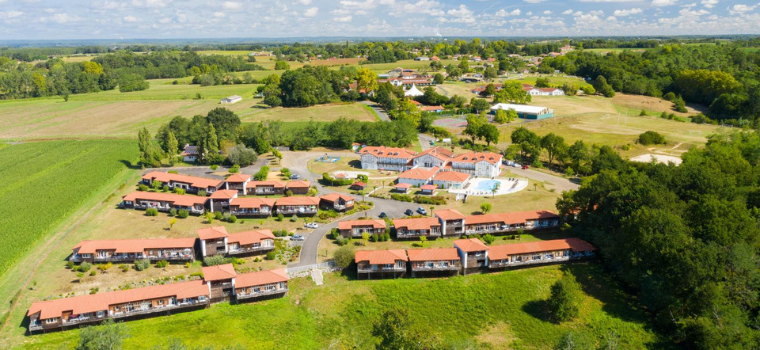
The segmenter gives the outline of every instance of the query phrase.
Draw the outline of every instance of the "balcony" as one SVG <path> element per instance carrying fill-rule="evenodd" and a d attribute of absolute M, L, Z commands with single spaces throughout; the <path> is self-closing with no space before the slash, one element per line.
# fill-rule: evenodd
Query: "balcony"
<path fill-rule="evenodd" d="M 255 252 L 265 251 L 272 250 L 275 248 L 273 244 L 272 246 L 267 246 L 249 247 L 245 247 L 234 250 L 228 250 L 227 254 L 232 255 L 238 255 Z"/>
<path fill-rule="evenodd" d="M 132 262 L 141 259 L 148 259 L 152 261 L 169 260 L 174 260 L 191 261 L 195 258 L 193 254 L 161 254 L 157 255 L 152 255 L 148 256 L 144 255 L 134 256 L 97 256 L 89 258 L 84 258 L 79 255 L 72 255 L 68 260 L 77 263 L 87 261 L 96 262 Z"/>
<path fill-rule="evenodd" d="M 427 265 L 423 265 L 415 266 L 417 265 L 412 265 L 412 271 L 422 272 L 427 271 L 454 271 L 459 270 L 461 266 L 457 264 L 439 265 L 438 264 L 431 266 Z"/>
<path fill-rule="evenodd" d="M 540 264 L 546 264 L 558 262 L 564 262 L 574 259 L 568 256 L 550 257 L 543 256 L 539 259 L 529 259 L 531 260 L 524 259 L 520 261 L 510 261 L 506 260 L 492 261 L 489 264 L 489 268 L 499 268 L 515 266 L 535 265 Z"/>
<path fill-rule="evenodd" d="M 277 213 L 279 214 L 288 215 L 296 214 L 297 215 L 313 215 L 317 214 L 318 210 L 316 207 L 314 208 L 299 208 L 277 209 Z"/>
<path fill-rule="evenodd" d="M 397 238 L 414 238 L 422 236 L 435 237 L 440 237 L 442 232 L 438 231 L 434 231 L 430 232 L 426 231 L 412 231 L 398 232 L 397 230 Z"/>
<path fill-rule="evenodd" d="M 371 267 L 367 267 L 361 268 L 363 267 L 358 267 L 357 271 L 360 273 L 366 273 L 387 272 L 404 272 L 406 271 L 406 267 L 399 267 L 395 265 L 392 267 L 377 267 L 373 268 Z"/>
<path fill-rule="evenodd" d="M 259 292 L 243 293 L 236 293 L 236 299 L 240 300 L 243 299 L 248 299 L 267 296 L 280 294 L 284 294 L 288 292 L 288 287 L 280 289 L 260 290 Z"/>
<path fill-rule="evenodd" d="M 262 211 L 241 210 L 230 210 L 230 214 L 238 216 L 267 216 L 271 215 L 271 211 L 267 210 L 266 211 L 260 210 Z"/>

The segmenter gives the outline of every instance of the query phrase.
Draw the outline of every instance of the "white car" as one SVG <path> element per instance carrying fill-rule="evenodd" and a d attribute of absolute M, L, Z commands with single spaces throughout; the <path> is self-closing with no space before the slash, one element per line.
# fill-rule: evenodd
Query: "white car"
<path fill-rule="evenodd" d="M 315 229 L 318 228 L 318 224 L 316 223 L 306 223 L 303 225 L 307 228 Z"/>
<path fill-rule="evenodd" d="M 303 241 L 305 240 L 304 236 L 297 234 L 295 235 L 293 235 L 290 239 L 293 241 Z"/>

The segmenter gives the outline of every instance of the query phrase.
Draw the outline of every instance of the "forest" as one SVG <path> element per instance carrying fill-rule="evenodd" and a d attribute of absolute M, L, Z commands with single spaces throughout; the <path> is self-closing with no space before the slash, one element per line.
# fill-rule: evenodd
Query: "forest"
<path fill-rule="evenodd" d="M 760 346 L 758 327 L 760 272 L 758 264 L 760 204 L 759 169 L 760 138 L 753 130 L 726 136 L 712 136 L 704 149 L 693 149 L 683 155 L 683 165 L 639 164 L 605 170 L 585 181 L 578 191 L 564 192 L 556 207 L 569 219 L 570 229 L 600 249 L 604 265 L 614 276 L 625 284 L 654 319 L 659 330 L 684 347 L 690 349 L 751 349 Z"/>

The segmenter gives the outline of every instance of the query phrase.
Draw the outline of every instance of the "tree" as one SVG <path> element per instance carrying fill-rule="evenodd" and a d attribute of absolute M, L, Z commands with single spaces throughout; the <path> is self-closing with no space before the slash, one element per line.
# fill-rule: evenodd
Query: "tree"
<path fill-rule="evenodd" d="M 143 167 L 150 166 L 154 166 L 159 163 L 159 159 L 158 152 L 153 144 L 152 136 L 145 126 L 143 129 L 138 132 L 138 139 L 140 155 L 140 162 Z"/>
<path fill-rule="evenodd" d="M 207 132 L 202 142 L 204 152 L 198 155 L 205 161 L 210 164 L 215 163 L 219 155 L 219 144 L 217 140 L 217 135 L 213 124 L 209 124 L 207 128 Z"/>
<path fill-rule="evenodd" d="M 374 349 L 381 350 L 442 350 L 445 348 L 439 336 L 435 333 L 431 333 L 429 329 L 424 332 L 420 332 L 410 321 L 410 317 L 406 311 L 402 309 L 394 309 L 384 312 L 373 325 L 372 335 L 378 340 Z"/>
<path fill-rule="evenodd" d="M 425 243 L 427 240 L 427 236 L 421 236 L 419 237 L 420 241 L 420 245 L 424 247 Z"/>
<path fill-rule="evenodd" d="M 438 73 L 436 73 L 433 78 L 433 82 L 436 84 L 443 84 L 444 82 L 444 77 L 442 74 Z"/>
<path fill-rule="evenodd" d="M 479 138 L 481 134 L 480 130 L 482 126 L 487 124 L 487 119 L 475 114 L 471 114 L 466 117 L 467 122 L 467 126 L 463 132 L 466 135 L 470 136 L 472 139 L 472 143 L 475 144 L 477 138 Z"/>
<path fill-rule="evenodd" d="M 480 204 L 481 213 L 485 214 L 491 211 L 492 209 L 492 204 L 487 202 Z"/>
<path fill-rule="evenodd" d="M 518 127 L 511 133 L 511 142 L 520 146 L 520 157 L 523 159 L 528 158 L 528 160 L 533 161 L 540 153 L 540 137 L 533 132 L 524 127 Z"/>
<path fill-rule="evenodd" d="M 125 338 L 129 337 L 128 330 L 122 323 L 116 323 L 111 319 L 107 319 L 102 325 L 96 326 L 91 326 L 80 329 L 79 336 L 79 342 L 75 349 L 78 350 L 117 350 L 122 349 L 123 341 Z"/>
<path fill-rule="evenodd" d="M 281 60 L 277 60 L 275 63 L 275 65 L 274 69 L 277 70 L 289 70 L 290 68 L 289 64 L 285 61 Z"/>
<path fill-rule="evenodd" d="M 491 143 L 497 143 L 499 139 L 500 133 L 498 129 L 495 125 L 491 124 L 484 124 L 479 127 L 478 134 L 479 138 L 483 138 L 486 142 L 489 147 Z"/>
<path fill-rule="evenodd" d="M 363 90 L 367 94 L 378 89 L 377 76 L 375 72 L 368 68 L 361 68 L 357 70 L 356 78 L 358 90 Z"/>
<path fill-rule="evenodd" d="M 171 218 L 169 221 L 169 228 L 170 230 L 174 227 L 172 226 L 177 223 L 177 219 L 175 218 Z"/>
<path fill-rule="evenodd" d="M 367 246 L 368 243 L 371 235 L 367 232 L 363 232 L 365 233 L 362 233 L 362 238 L 364 246 Z"/>
<path fill-rule="evenodd" d="M 496 93 L 496 89 L 494 84 L 490 82 L 480 94 L 481 96 L 486 97 L 492 96 Z"/>
<path fill-rule="evenodd" d="M 349 267 L 354 260 L 355 252 L 350 246 L 344 246 L 335 251 L 333 256 L 334 262 L 335 260 L 336 265 L 344 269 Z"/>
<path fill-rule="evenodd" d="M 216 133 L 216 137 L 218 141 L 226 140 L 237 141 L 238 130 L 241 124 L 239 117 L 232 111 L 223 107 L 218 107 L 208 112 L 206 119 L 208 123 L 214 127 Z"/>
<path fill-rule="evenodd" d="M 540 88 L 547 88 L 551 87 L 551 84 L 548 78 L 537 78 L 535 83 L 535 87 Z"/>
<path fill-rule="evenodd" d="M 596 91 L 609 98 L 614 97 L 615 93 L 613 89 L 608 83 L 604 76 L 599 75 L 593 82 L 593 86 Z"/>
<path fill-rule="evenodd" d="M 582 300 L 582 294 L 580 286 L 572 275 L 567 273 L 551 287 L 551 295 L 548 301 L 549 311 L 552 319 L 556 322 L 564 322 L 569 321 L 579 316 L 580 312 L 580 304 Z"/>
<path fill-rule="evenodd" d="M 248 148 L 242 144 L 238 144 L 232 148 L 229 152 L 228 157 L 228 161 L 232 164 L 243 166 L 243 167 L 251 165 L 257 161 L 258 157 L 257 153 L 252 149 Z"/>
<path fill-rule="evenodd" d="M 172 167 L 175 164 L 176 158 L 177 153 L 179 149 L 178 142 L 172 131 L 169 131 L 168 134 L 167 148 L 166 152 L 169 159 L 169 162 Z"/>
<path fill-rule="evenodd" d="M 120 92 L 125 92 L 140 91 L 145 90 L 149 88 L 150 84 L 146 81 L 144 76 L 137 74 L 122 74 L 119 78 L 119 88 Z"/>
<path fill-rule="evenodd" d="M 577 93 L 579 89 L 577 85 L 576 84 L 568 83 L 564 83 L 562 87 L 561 88 L 565 94 L 565 95 L 570 96 L 575 96 Z"/>
<path fill-rule="evenodd" d="M 470 102 L 470 107 L 474 112 L 475 114 L 479 114 L 484 111 L 488 111 L 489 110 L 491 106 L 489 102 L 487 100 L 473 97 Z"/>
<path fill-rule="evenodd" d="M 498 74 L 497 69 L 493 67 L 489 67 L 485 69 L 483 75 L 485 79 L 489 79 L 489 80 L 497 78 Z"/>
<path fill-rule="evenodd" d="M 564 138 L 553 133 L 550 133 L 541 138 L 541 147 L 547 151 L 549 158 L 549 164 L 551 165 L 555 157 L 559 155 L 561 156 L 567 149 L 567 145 L 565 142 Z"/>
<path fill-rule="evenodd" d="M 531 97 L 523 88 L 522 84 L 518 82 L 514 81 L 508 81 L 503 84 L 501 90 L 495 93 L 494 98 L 494 103 L 514 103 L 523 104 L 527 103 L 531 101 Z"/>

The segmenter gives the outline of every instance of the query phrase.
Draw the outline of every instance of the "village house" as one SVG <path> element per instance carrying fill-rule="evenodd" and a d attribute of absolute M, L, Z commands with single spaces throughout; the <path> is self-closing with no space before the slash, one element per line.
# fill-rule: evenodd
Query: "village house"
<path fill-rule="evenodd" d="M 283 197 L 276 200 L 275 207 L 276 213 L 288 216 L 292 215 L 305 216 L 313 216 L 317 214 L 320 201 L 319 197 Z"/>
<path fill-rule="evenodd" d="M 276 297 L 281 297 L 288 293 L 288 284 L 289 278 L 284 268 L 274 269 L 275 270 L 260 271 L 242 274 L 237 275 L 235 283 L 235 300 L 239 303 L 243 301 L 247 301 L 265 298 Z"/>
<path fill-rule="evenodd" d="M 440 237 L 442 233 L 441 224 L 437 218 L 433 217 L 426 217 L 424 218 L 420 218 L 398 219 L 394 220 L 393 224 L 395 228 L 397 239 L 405 239 L 418 238 L 422 236 L 425 236 L 429 238 Z"/>
<path fill-rule="evenodd" d="M 433 167 L 443 168 L 455 154 L 447 148 L 438 146 L 424 151 L 418 154 L 412 159 L 412 163 L 414 167 L 429 168 L 435 168 Z"/>
<path fill-rule="evenodd" d="M 453 171 L 469 174 L 478 177 L 487 177 L 492 178 L 497 176 L 501 173 L 502 165 L 502 155 L 491 152 L 472 152 L 452 157 L 450 164 L 451 164 L 450 169 Z"/>
<path fill-rule="evenodd" d="M 203 278 L 206 282 L 211 302 L 218 302 L 228 300 L 234 296 L 235 288 L 235 281 L 237 274 L 232 264 L 224 264 L 222 265 L 208 266 L 202 267 Z"/>
<path fill-rule="evenodd" d="M 173 238 L 169 239 L 137 239 L 115 240 L 84 240 L 72 248 L 72 253 L 68 260 L 75 263 L 88 262 L 104 263 L 109 262 L 132 262 L 139 259 L 148 259 L 153 262 L 163 260 L 174 262 L 191 262 L 195 260 L 195 238 Z"/>
<path fill-rule="evenodd" d="M 471 272 L 488 266 L 488 252 L 489 248 L 477 238 L 470 238 L 468 239 L 460 239 L 454 241 L 454 246 L 458 251 L 464 273 Z"/>
<path fill-rule="evenodd" d="M 443 237 L 450 236 L 460 236 L 464 233 L 465 219 L 466 217 L 460 212 L 456 209 L 441 209 L 433 212 L 433 213 L 438 219 L 441 224 L 441 232 Z"/>
<path fill-rule="evenodd" d="M 363 275 L 368 279 L 375 277 L 383 278 L 388 277 L 396 278 L 405 276 L 406 270 L 407 256 L 404 250 L 384 250 L 356 251 L 354 260 L 357 266 L 357 279 Z"/>
<path fill-rule="evenodd" d="M 222 186 L 223 182 L 219 180 L 169 173 L 157 171 L 152 171 L 142 176 L 141 183 L 142 183 L 150 187 L 155 180 L 174 189 L 179 188 L 183 189 L 188 193 L 197 193 L 201 191 L 204 191 L 210 194 L 217 190 Z"/>
<path fill-rule="evenodd" d="M 510 232 L 514 232 L 520 229 L 526 230 L 547 229 L 559 227 L 559 216 L 551 211 L 541 210 L 536 211 L 531 211 L 477 215 L 471 215 L 466 217 L 464 221 L 465 227 L 465 234 L 494 234 Z"/>
<path fill-rule="evenodd" d="M 326 210 L 333 210 L 341 212 L 353 209 L 355 201 L 354 197 L 348 195 L 337 193 L 332 193 L 320 197 L 320 207 Z"/>
<path fill-rule="evenodd" d="M 578 238 L 561 239 L 522 243 L 492 246 L 489 251 L 489 269 L 499 269 L 518 266 L 564 262 L 592 257 L 595 255 L 596 248 L 590 244 Z"/>
<path fill-rule="evenodd" d="M 239 194 L 243 195 L 247 195 L 247 183 L 251 180 L 251 176 L 246 174 L 233 174 L 228 176 L 225 182 L 225 189 L 230 190 L 236 190 Z"/>
<path fill-rule="evenodd" d="M 360 149 L 362 169 L 382 170 L 405 171 L 413 166 L 411 160 L 415 157 L 416 153 L 402 148 L 368 146 Z"/>
<path fill-rule="evenodd" d="M 228 256 L 244 256 L 264 254 L 275 249 L 275 237 L 271 231 L 267 229 L 260 230 L 247 231 L 229 234 L 227 238 L 227 247 L 226 251 Z"/>
<path fill-rule="evenodd" d="M 461 261 L 456 248 L 432 248 L 428 249 L 407 249 L 408 259 L 411 270 L 411 277 L 445 275 L 458 275 L 461 268 Z"/>
<path fill-rule="evenodd" d="M 238 197 L 239 191 L 234 189 L 230 190 L 219 190 L 215 192 L 209 196 L 209 207 L 211 212 L 218 211 L 222 211 L 229 210 L 230 202 Z"/>
<path fill-rule="evenodd" d="M 72 328 L 77 328 L 82 325 L 101 322 L 107 319 L 113 319 L 119 321 L 152 315 L 159 315 L 163 316 L 173 312 L 187 311 L 207 307 L 209 303 L 210 295 L 208 287 L 203 280 L 193 280 L 133 289 L 122 290 L 44 301 L 34 302 L 26 313 L 29 318 L 28 329 L 30 333 L 42 331 Z"/>
<path fill-rule="evenodd" d="M 357 181 L 350 186 L 349 189 L 357 191 L 363 191 L 367 188 L 367 184 L 363 182 L 359 181 Z"/>
<path fill-rule="evenodd" d="M 386 224 L 384 220 L 346 220 L 338 222 L 338 229 L 342 237 L 348 237 L 361 238 L 364 233 L 367 233 L 371 235 L 376 234 L 384 234 L 386 231 Z"/>
<path fill-rule="evenodd" d="M 170 193 L 153 192 L 143 191 L 135 191 L 123 197 L 120 207 L 125 208 L 144 209 L 153 208 L 163 212 L 168 212 L 173 208 L 177 210 L 186 210 L 192 214 L 202 214 L 205 209 L 205 205 L 208 199 L 207 197 L 203 197 L 191 195 L 181 195 Z"/>
<path fill-rule="evenodd" d="M 291 181 L 287 184 L 287 188 L 286 191 L 291 191 L 292 194 L 297 195 L 304 195 L 308 194 L 309 189 L 310 185 L 309 181 L 303 180 L 301 181 Z"/>
<path fill-rule="evenodd" d="M 434 175 L 439 171 L 439 167 L 434 167 L 429 169 L 423 168 L 413 168 L 405 171 L 398 176 L 397 183 L 404 183 L 409 184 L 413 186 L 421 186 L 430 182 Z"/>
<path fill-rule="evenodd" d="M 183 161 L 187 163 L 192 163 L 196 161 L 198 156 L 198 147 L 192 145 L 186 144 L 183 149 L 183 151 L 181 154 Z"/>
<path fill-rule="evenodd" d="M 246 191 L 248 195 L 255 195 L 259 196 L 268 195 L 284 195 L 286 187 L 286 183 L 279 181 L 249 181 L 246 185 L 247 190 Z"/>
<path fill-rule="evenodd" d="M 267 217 L 272 215 L 275 206 L 276 200 L 271 198 L 253 198 L 249 197 L 247 198 L 233 198 L 229 203 L 229 211 L 231 215 L 235 215 L 237 217 Z"/>
<path fill-rule="evenodd" d="M 470 174 L 454 171 L 443 171 L 436 174 L 432 179 L 432 184 L 433 184 L 440 188 L 447 189 L 452 188 L 456 189 L 463 188 L 468 183 L 472 176 Z"/>

